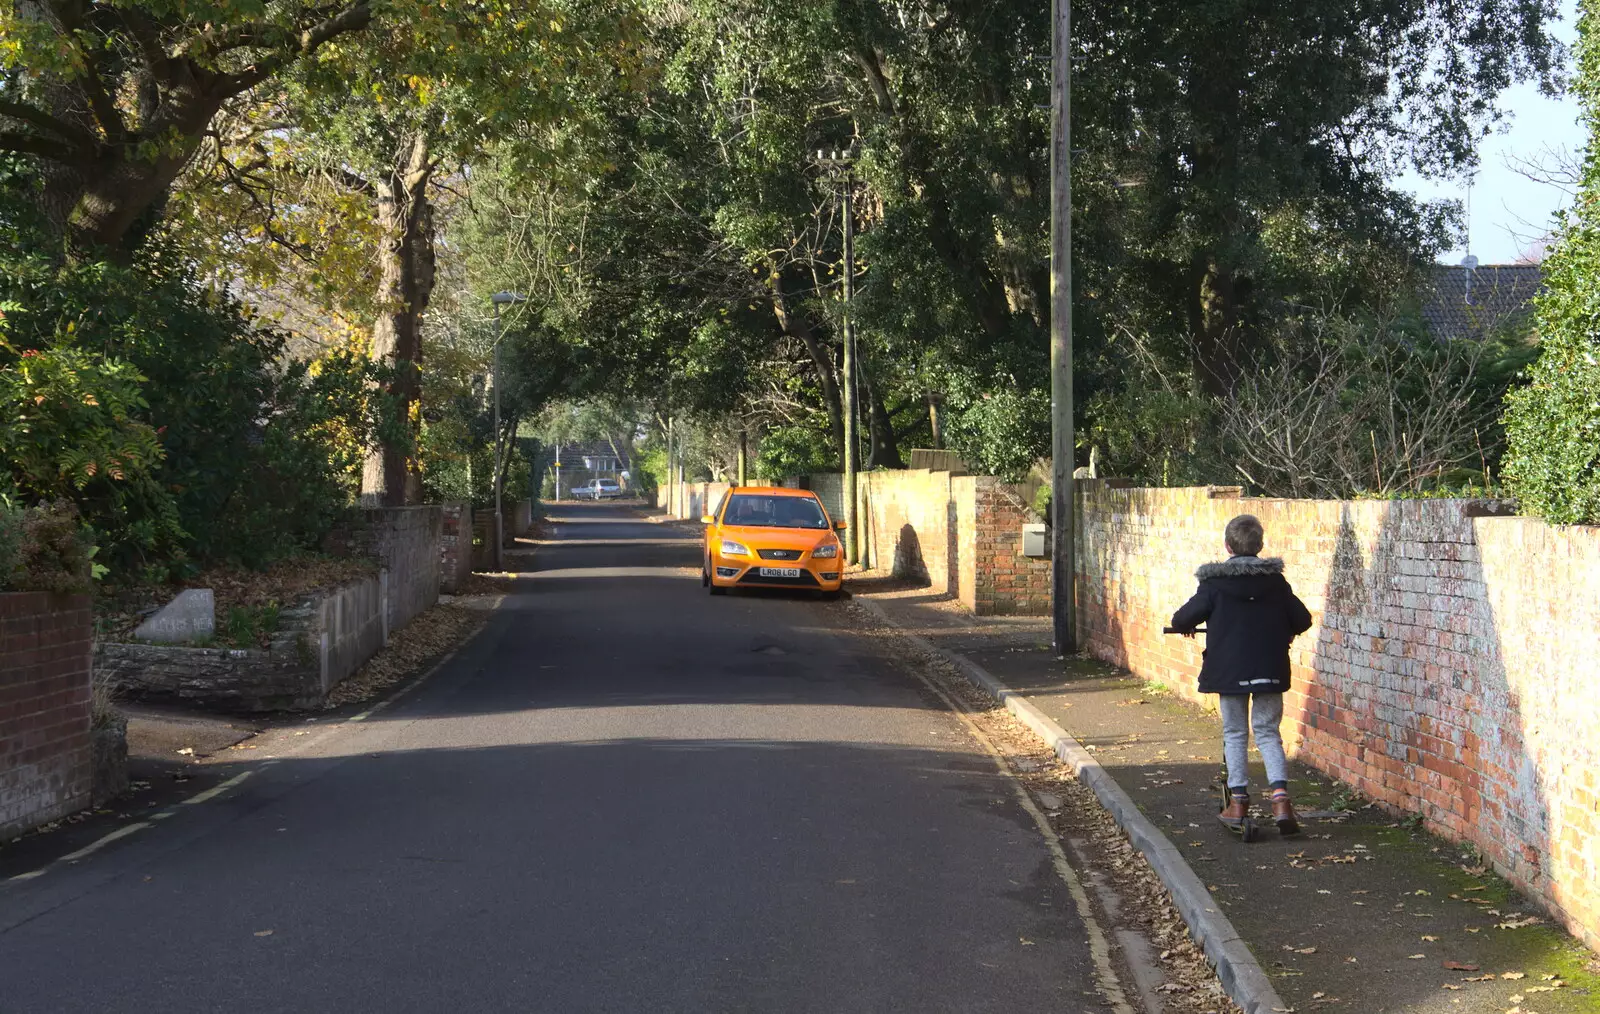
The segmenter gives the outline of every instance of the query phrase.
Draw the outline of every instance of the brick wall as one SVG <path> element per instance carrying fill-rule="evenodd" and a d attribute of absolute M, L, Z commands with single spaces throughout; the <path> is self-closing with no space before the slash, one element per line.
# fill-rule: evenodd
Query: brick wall
<path fill-rule="evenodd" d="M 92 776 L 90 717 L 92 618 L 88 596 L 55 596 L 43 593 L 0 593 L 0 841 L 5 841 L 33 827 L 84 808 L 91 804 Z"/>
<path fill-rule="evenodd" d="M 1553 526 L 1503 515 L 1504 504 L 1469 501 L 1295 501 L 1240 498 L 1236 489 L 1087 490 L 1083 496 L 1078 560 L 1080 629 L 1090 652 L 1193 698 L 1200 645 L 1159 631 L 1194 589 L 1193 569 L 1224 554 L 1221 531 L 1229 518 L 1245 511 L 1261 517 L 1268 536 L 1264 554 L 1284 557 L 1287 576 L 1317 621 L 1291 650 L 1294 685 L 1286 702 L 1286 740 L 1294 753 L 1392 811 L 1420 814 L 1431 831 L 1478 846 L 1500 871 L 1592 946 L 1600 945 L 1600 759 L 1593 730 L 1600 727 L 1600 652 L 1592 651 L 1600 625 L 1600 528 Z"/>
<path fill-rule="evenodd" d="M 463 587 L 472 570 L 473 511 L 469 503 L 452 502 L 441 505 L 441 524 L 439 545 L 440 571 L 440 591 L 454 595 Z"/>
<path fill-rule="evenodd" d="M 992 477 L 978 477 L 974 484 L 974 530 L 973 534 L 974 584 L 969 606 L 977 615 L 1047 615 L 1050 611 L 1050 559 L 1025 557 L 1022 552 L 1022 526 L 1038 520 L 1017 488 Z"/>
<path fill-rule="evenodd" d="M 923 582 L 940 593 L 954 593 L 958 587 L 959 563 L 952 569 L 952 560 L 959 561 L 960 549 L 952 540 L 952 478 L 948 471 L 915 470 L 864 472 L 860 478 L 857 540 L 863 568 L 891 572 L 897 577 Z"/>

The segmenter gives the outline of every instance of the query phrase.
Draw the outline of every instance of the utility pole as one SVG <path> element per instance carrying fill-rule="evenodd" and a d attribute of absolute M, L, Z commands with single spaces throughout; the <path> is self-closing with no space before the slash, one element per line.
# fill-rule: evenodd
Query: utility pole
<path fill-rule="evenodd" d="M 844 447 L 843 474 L 844 545 L 847 563 L 858 563 L 857 511 L 859 458 L 855 378 L 857 363 L 853 317 L 854 273 L 853 173 L 854 151 L 834 151 L 830 153 L 818 150 L 816 159 L 820 165 L 842 167 L 845 171 L 845 187 L 843 205 L 843 291 L 842 338 L 843 342 L 841 392 Z"/>
<path fill-rule="evenodd" d="M 494 506 L 494 534 L 495 542 L 493 558 L 497 572 L 503 570 L 503 512 L 502 507 L 503 479 L 501 413 L 500 347 L 504 334 L 501 319 L 501 306 L 523 302 L 526 298 L 514 292 L 497 292 L 491 296 L 496 334 L 493 349 L 494 403 Z"/>
<path fill-rule="evenodd" d="M 747 486 L 748 446 L 748 432 L 746 428 L 740 427 L 738 438 L 737 474 L 737 486 L 742 487 Z"/>
<path fill-rule="evenodd" d="M 1078 648 L 1075 603 L 1075 500 L 1073 479 L 1075 444 L 1073 409 L 1071 230 L 1071 142 L 1070 119 L 1071 27 L 1070 0 L 1053 0 L 1052 70 L 1051 213 L 1051 351 L 1052 423 L 1052 602 L 1054 651 L 1059 657 L 1076 653 Z"/>

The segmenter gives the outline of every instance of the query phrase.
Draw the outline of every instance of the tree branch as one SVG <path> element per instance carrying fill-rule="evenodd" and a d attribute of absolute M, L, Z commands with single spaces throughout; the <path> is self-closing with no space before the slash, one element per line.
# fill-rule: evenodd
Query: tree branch
<path fill-rule="evenodd" d="M 0 132 L 0 151 L 34 155 L 52 161 L 69 165 L 80 165 L 89 162 L 89 155 L 80 148 L 28 133 L 11 131 L 13 132 Z"/>
<path fill-rule="evenodd" d="M 312 55 L 324 44 L 339 36 L 364 29 L 370 24 L 374 16 L 368 0 L 356 0 L 353 4 L 337 14 L 301 31 L 291 47 L 285 47 L 259 61 L 249 69 L 237 73 L 220 75 L 214 87 L 215 92 L 229 96 L 241 93 L 269 78 L 294 61 Z"/>
<path fill-rule="evenodd" d="M 98 146 L 98 140 L 89 133 L 38 108 L 24 103 L 0 99 L 0 115 L 29 124 L 54 135 L 74 148 L 81 149 L 86 153 L 91 152 Z"/>

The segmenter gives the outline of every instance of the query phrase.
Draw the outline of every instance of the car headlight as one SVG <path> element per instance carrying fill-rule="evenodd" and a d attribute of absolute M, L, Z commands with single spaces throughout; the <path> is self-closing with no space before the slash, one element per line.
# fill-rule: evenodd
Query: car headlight
<path fill-rule="evenodd" d="M 749 552 L 748 548 L 742 544 L 731 540 L 722 540 L 720 551 L 723 556 L 748 556 Z"/>
<path fill-rule="evenodd" d="M 815 547 L 811 554 L 813 558 L 818 559 L 837 558 L 839 547 L 837 543 Z"/>

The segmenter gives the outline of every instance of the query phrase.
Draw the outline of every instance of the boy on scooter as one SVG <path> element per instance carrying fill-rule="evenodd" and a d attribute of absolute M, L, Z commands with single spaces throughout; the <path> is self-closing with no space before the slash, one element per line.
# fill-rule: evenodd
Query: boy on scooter
<path fill-rule="evenodd" d="M 1295 637 L 1309 629 L 1313 618 L 1283 575 L 1284 565 L 1280 558 L 1259 558 L 1265 536 L 1262 524 L 1255 516 L 1244 514 L 1231 519 L 1223 532 L 1229 559 L 1198 568 L 1199 586 L 1194 596 L 1172 617 L 1171 628 L 1191 638 L 1200 622 L 1206 623 L 1207 644 L 1199 678 L 1200 692 L 1218 694 L 1227 771 L 1227 798 L 1218 819 L 1231 830 L 1245 829 L 1249 810 L 1247 751 L 1251 728 L 1267 772 L 1273 817 L 1282 834 L 1296 834 L 1300 830 L 1287 789 L 1287 765 L 1279 728 L 1283 713 L 1283 695 L 1290 683 L 1289 647 Z"/>

